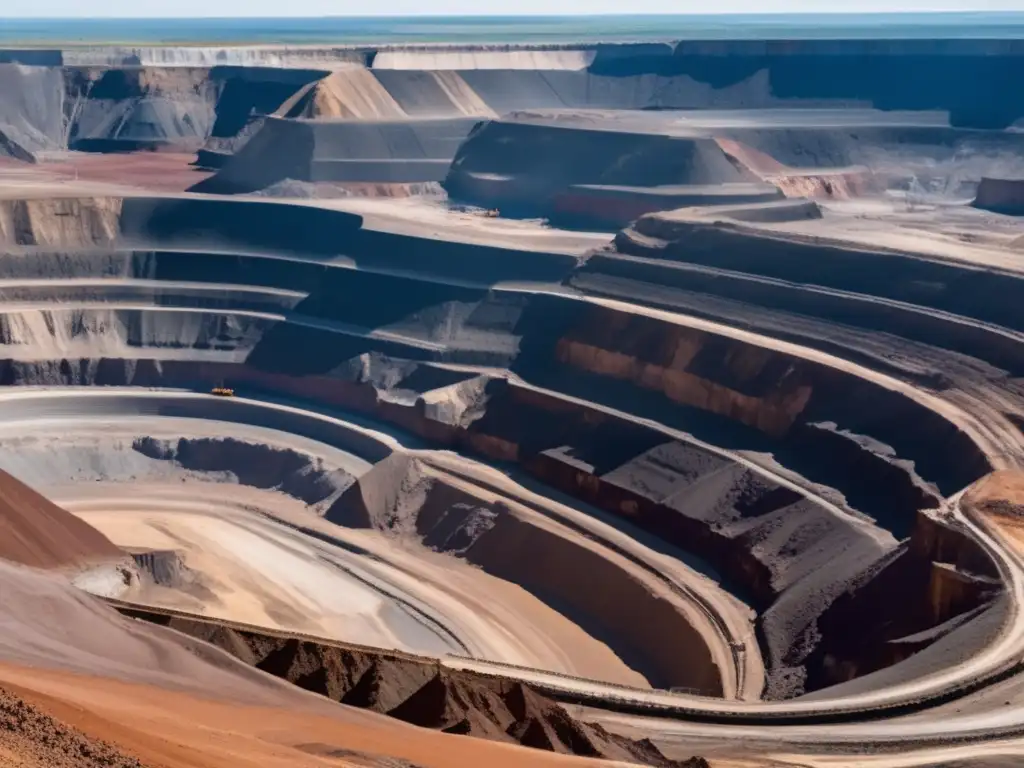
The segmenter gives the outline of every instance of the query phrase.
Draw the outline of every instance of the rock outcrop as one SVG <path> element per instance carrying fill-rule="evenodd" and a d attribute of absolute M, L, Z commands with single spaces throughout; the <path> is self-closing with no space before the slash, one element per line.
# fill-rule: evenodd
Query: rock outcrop
<path fill-rule="evenodd" d="M 986 177 L 981 179 L 973 203 L 974 207 L 1012 216 L 1024 216 L 1024 179 L 1003 179 Z"/>
<path fill-rule="evenodd" d="M 650 741 L 628 739 L 572 717 L 564 708 L 521 682 L 443 668 L 435 663 L 417 657 L 238 629 L 209 620 L 188 619 L 143 609 L 121 607 L 124 614 L 166 626 L 219 647 L 244 662 L 305 689 L 347 705 L 372 710 L 421 727 L 522 745 L 548 751 L 667 768 L 709 768 L 704 759 L 674 760 L 665 757 Z"/>

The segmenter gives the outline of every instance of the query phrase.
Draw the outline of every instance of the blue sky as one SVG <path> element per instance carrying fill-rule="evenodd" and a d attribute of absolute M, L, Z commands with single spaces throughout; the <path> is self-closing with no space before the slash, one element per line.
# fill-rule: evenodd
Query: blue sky
<path fill-rule="evenodd" d="M 250 16 L 393 15 L 568 14 L 636 13 L 787 12 L 864 12 L 910 10 L 1024 10 L 1024 0 L 713 0 L 629 0 L 464 0 L 290 0 L 90 0 L 3 0 L 0 17 L 48 17 L 103 16 L 107 17 L 168 16 Z"/>

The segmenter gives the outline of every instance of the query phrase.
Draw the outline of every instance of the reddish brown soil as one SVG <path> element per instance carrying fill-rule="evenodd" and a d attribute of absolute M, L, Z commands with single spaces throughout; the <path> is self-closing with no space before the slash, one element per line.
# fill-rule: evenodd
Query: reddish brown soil
<path fill-rule="evenodd" d="M 974 484 L 963 496 L 963 505 L 981 512 L 1000 513 L 1024 518 L 1024 472 L 1012 470 L 1003 470 L 991 473 Z"/>
<path fill-rule="evenodd" d="M 153 687 L 40 669 L 0 665 L 0 679 L 7 690 L 92 738 L 115 744 L 123 753 L 135 756 L 148 768 L 320 768 L 360 765 L 376 768 L 481 768 L 574 768 L 598 768 L 599 764 L 577 757 L 541 752 L 511 745 L 434 732 L 342 706 L 331 707 L 329 715 L 289 708 L 245 706 Z"/>
<path fill-rule="evenodd" d="M 6 161 L 4 168 L 19 168 L 50 176 L 57 180 L 99 182 L 165 192 L 180 192 L 209 177 L 212 173 L 194 168 L 191 164 L 195 158 L 194 154 L 162 152 L 135 152 L 131 153 L 94 154 L 90 153 L 69 153 L 53 159 L 45 159 L 33 165 L 16 161 Z"/>
<path fill-rule="evenodd" d="M 125 554 L 100 532 L 48 500 L 38 493 L 7 473 L 0 471 L 0 557 L 14 562 L 39 568 L 56 568 L 82 566 L 92 563 L 121 559 Z"/>
<path fill-rule="evenodd" d="M 144 768 L 137 758 L 126 755 L 107 742 L 92 738 L 56 720 L 12 693 L 0 688 L 0 764 L 8 768 Z"/>
<path fill-rule="evenodd" d="M 651 754 L 656 765 L 671 765 L 655 750 L 576 722 L 562 708 L 522 687 L 506 683 L 497 688 L 399 663 L 378 665 L 373 658 L 349 658 L 333 648 L 328 655 L 284 639 L 251 637 L 227 631 L 218 644 L 243 660 L 304 687 L 366 708 L 367 712 L 306 693 L 234 661 L 208 645 L 158 627 L 122 618 L 99 602 L 74 590 L 61 576 L 3 563 L 6 632 L 0 639 L 0 721 L 0 765 L 15 768 L 313 768 L 317 766 L 363 766 L 367 768 L 449 768 L 576 765 L 575 753 L 633 759 Z M 78 564 L 122 553 L 99 533 L 5 473 L 0 479 L 0 558 L 49 567 Z M 48 649 L 43 652 L 17 652 L 24 647 Z M 520 744 L 548 750 L 547 754 L 523 748 Z M 481 735 L 492 742 L 455 735 Z"/>
<path fill-rule="evenodd" d="M 161 191 L 183 191 L 212 174 L 190 167 L 195 157 L 192 153 L 187 154 L 147 152 L 139 152 L 127 154 L 77 154 L 67 164 L 68 169 L 73 175 L 76 171 L 79 179 L 121 184 Z"/>
<path fill-rule="evenodd" d="M 1020 551 L 1024 552 L 1024 472 L 1013 470 L 1001 470 L 987 475 L 969 488 L 962 497 L 962 507 L 986 518 L 999 529 L 1004 536 Z"/>
<path fill-rule="evenodd" d="M 424 728 L 524 746 L 552 752 L 670 768 L 701 768 L 706 765 L 700 758 L 679 762 L 667 758 L 650 742 L 628 739 L 605 731 L 602 727 L 576 720 L 561 706 L 522 683 L 466 671 L 447 670 L 428 660 L 404 654 L 394 654 L 232 628 L 211 620 L 189 620 L 142 609 L 123 609 L 127 613 L 171 628 L 215 645 L 248 664 L 305 689 L 352 707 L 370 710 Z"/>

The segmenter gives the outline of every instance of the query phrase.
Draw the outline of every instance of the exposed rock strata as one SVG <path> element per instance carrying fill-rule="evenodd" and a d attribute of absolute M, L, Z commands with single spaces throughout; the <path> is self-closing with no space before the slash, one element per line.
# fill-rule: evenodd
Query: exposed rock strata
<path fill-rule="evenodd" d="M 897 550 L 867 536 L 851 547 L 840 518 L 829 522 L 807 500 L 715 455 L 617 417 L 590 411 L 587 407 L 499 381 L 476 391 L 468 411 L 446 410 L 431 413 L 425 408 L 430 385 L 439 384 L 444 388 L 473 377 L 439 370 L 437 376 L 428 375 L 429 367 L 409 363 L 395 378 L 364 379 L 373 366 L 353 366 L 346 375 L 291 377 L 247 368 L 165 363 L 159 373 L 140 362 L 130 380 L 138 385 L 197 385 L 204 381 L 224 380 L 236 386 L 254 386 L 356 410 L 399 425 L 440 445 L 458 447 L 495 459 L 515 461 L 539 480 L 624 518 L 711 561 L 730 585 L 762 612 L 760 638 L 770 669 L 776 669 L 774 695 L 783 696 L 836 679 L 814 671 L 816 665 L 834 665 L 813 648 L 827 635 L 848 636 L 845 629 L 824 629 L 816 615 L 829 616 L 829 606 L 848 590 L 856 594 L 876 577 Z M 434 495 L 409 475 L 407 466 L 390 459 L 379 466 L 377 482 L 353 485 L 329 516 L 340 524 L 358 526 L 418 526 L 427 543 L 484 564 L 482 542 L 513 523 L 506 509 L 485 510 L 456 497 Z M 892 604 L 905 607 L 927 593 L 932 558 L 942 563 L 941 552 L 928 558 L 920 588 Z M 916 626 L 934 626 L 955 609 L 970 610 L 973 606 L 957 601 L 939 613 L 926 615 Z M 123 374 L 113 366 L 96 382 L 121 383 Z M 401 493 L 423 505 L 401 510 L 395 505 Z M 976 599 L 985 600 L 992 583 L 982 582 Z M 846 541 L 838 550 L 829 543 L 835 535 Z M 410 396 L 395 397 L 407 380 Z M 411 482 L 420 496 L 400 490 Z M 862 662 L 861 671 L 882 662 Z"/>
<path fill-rule="evenodd" d="M 252 666 L 346 705 L 372 710 L 422 727 L 481 738 L 514 743 L 543 750 L 669 768 L 706 768 L 707 762 L 700 758 L 682 761 L 669 760 L 649 741 L 634 741 L 605 731 L 602 727 L 577 721 L 563 708 L 522 683 L 466 672 L 447 670 L 424 659 L 238 629 L 208 621 L 179 618 L 157 612 L 123 607 L 125 614 L 164 625 L 217 646 Z"/>
<path fill-rule="evenodd" d="M 924 510 L 917 517 L 918 522 L 910 539 L 839 597 L 817 622 L 823 637 L 812 654 L 809 665 L 811 687 L 817 689 L 855 678 L 902 661 L 949 633 L 976 615 L 980 607 L 992 605 L 1003 591 L 993 559 L 967 533 L 943 521 L 935 510 Z"/>
<path fill-rule="evenodd" d="M 350 527 L 364 527 L 416 536 L 425 546 L 466 560 L 492 575 L 518 585 L 566 615 L 608 646 L 658 688 L 683 687 L 709 695 L 722 696 L 721 674 L 700 635 L 673 604 L 657 593 L 649 579 L 627 574 L 626 564 L 617 553 L 572 539 L 557 524 L 535 520 L 524 510 L 514 509 L 505 504 L 481 501 L 406 457 L 394 456 L 375 466 L 344 493 L 326 513 L 326 520 Z M 525 562 L 522 553 L 531 553 Z"/>

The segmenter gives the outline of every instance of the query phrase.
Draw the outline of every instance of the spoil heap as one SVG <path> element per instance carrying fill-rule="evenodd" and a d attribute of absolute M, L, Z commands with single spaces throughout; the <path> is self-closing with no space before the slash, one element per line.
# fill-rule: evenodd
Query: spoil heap
<path fill-rule="evenodd" d="M 105 741 L 91 737 L 57 720 L 13 693 L 0 688 L 0 761 L 12 768 L 147 768 L 137 758 L 127 755 L 115 746 Z"/>
<path fill-rule="evenodd" d="M 673 760 L 665 757 L 649 740 L 631 740 L 574 718 L 564 708 L 520 682 L 447 669 L 421 658 L 240 629 L 214 621 L 179 618 L 159 612 L 123 607 L 123 612 L 209 642 L 248 664 L 311 691 L 353 707 L 374 711 L 421 727 L 564 754 L 585 756 L 667 768 L 708 768 L 704 759 Z"/>
<path fill-rule="evenodd" d="M 51 502 L 6 472 L 0 471 L 0 558 L 38 568 L 78 568 L 101 562 L 123 560 L 126 555 L 101 533 Z"/>

